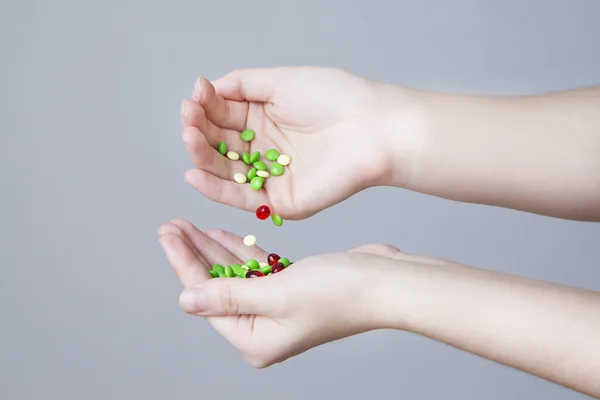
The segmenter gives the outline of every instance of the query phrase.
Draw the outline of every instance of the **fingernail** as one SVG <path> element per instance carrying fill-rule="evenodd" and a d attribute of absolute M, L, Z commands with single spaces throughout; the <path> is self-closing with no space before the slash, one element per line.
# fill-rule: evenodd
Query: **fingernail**
<path fill-rule="evenodd" d="M 180 298 L 180 305 L 183 310 L 189 313 L 198 313 L 206 311 L 207 307 L 207 299 L 206 294 L 204 290 L 200 288 L 194 288 L 183 292 Z"/>
<path fill-rule="evenodd" d="M 201 78 L 200 76 L 196 81 L 194 86 L 193 97 L 194 100 L 199 102 L 201 98 L 202 93 Z"/>
<path fill-rule="evenodd" d="M 188 115 L 187 109 L 186 102 L 184 99 L 181 104 L 181 111 L 183 115 L 187 117 Z"/>

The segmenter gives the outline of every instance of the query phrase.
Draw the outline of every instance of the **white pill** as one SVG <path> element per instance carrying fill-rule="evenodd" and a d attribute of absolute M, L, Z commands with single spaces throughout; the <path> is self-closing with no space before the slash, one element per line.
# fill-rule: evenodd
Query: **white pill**
<path fill-rule="evenodd" d="M 277 158 L 277 162 L 282 165 L 285 166 L 289 165 L 291 161 L 291 158 L 288 156 L 284 154 L 282 154 Z"/>
<path fill-rule="evenodd" d="M 246 270 L 249 270 L 249 267 L 244 264 L 245 265 L 241 265 L 241 269 L 242 268 Z"/>
<path fill-rule="evenodd" d="M 259 265 L 260 269 L 261 268 L 268 266 L 268 263 L 264 262 L 260 262 Z"/>
<path fill-rule="evenodd" d="M 256 172 L 257 176 L 264 178 L 268 178 L 270 176 L 269 172 L 265 171 L 258 171 Z"/>
<path fill-rule="evenodd" d="M 226 154 L 227 158 L 228 158 L 235 161 L 235 160 L 239 160 L 240 156 L 239 154 L 233 151 L 228 151 Z"/>
<path fill-rule="evenodd" d="M 234 175 L 234 179 L 237 183 L 242 184 L 246 182 L 247 180 L 247 176 L 241 173 L 237 173 Z"/>
<path fill-rule="evenodd" d="M 257 240 L 257 238 L 253 235 L 248 235 L 243 239 L 243 243 L 247 246 L 253 246 L 256 244 Z"/>

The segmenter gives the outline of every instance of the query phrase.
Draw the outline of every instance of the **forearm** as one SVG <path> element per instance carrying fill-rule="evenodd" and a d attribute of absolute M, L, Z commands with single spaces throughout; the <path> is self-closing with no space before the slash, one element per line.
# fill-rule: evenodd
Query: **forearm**
<path fill-rule="evenodd" d="M 403 99 L 397 103 L 409 103 L 410 117 L 397 110 L 399 125 L 403 134 L 395 135 L 391 147 L 402 157 L 411 159 L 408 165 L 398 158 L 394 173 L 390 177 L 391 183 L 412 190 L 453 200 L 499 206 L 568 219 L 600 221 L 600 87 L 582 90 L 561 92 L 544 95 L 516 97 L 488 97 L 445 94 L 405 89 L 398 97 Z M 403 153 L 402 147 L 407 147 L 410 154 Z M 419 133 L 408 133 L 412 129 Z"/>
<path fill-rule="evenodd" d="M 410 331 L 529 373 L 595 397 L 600 397 L 600 293 L 502 274 L 450 263 L 440 265 L 414 264 L 396 269 L 378 292 L 387 306 L 381 312 L 382 326 Z"/>

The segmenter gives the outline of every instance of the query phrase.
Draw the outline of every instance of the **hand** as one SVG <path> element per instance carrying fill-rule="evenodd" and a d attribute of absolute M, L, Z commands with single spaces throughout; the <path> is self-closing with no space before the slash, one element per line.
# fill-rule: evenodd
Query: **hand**
<path fill-rule="evenodd" d="M 369 245 L 347 252 L 307 258 L 299 261 L 277 274 L 251 279 L 227 278 L 210 278 L 208 271 L 213 264 L 229 265 L 251 259 L 266 260 L 267 252 L 255 246 L 247 248 L 240 237 L 221 231 L 201 232 L 186 220 L 176 220 L 159 228 L 161 243 L 171 264 L 185 288 L 180 299 L 181 307 L 190 314 L 206 317 L 212 326 L 239 351 L 252 366 L 263 368 L 290 358 L 318 345 L 384 326 L 377 311 L 382 303 L 373 287 L 389 276 L 389 269 L 397 269 L 398 258 L 404 255 L 396 249 L 385 245 Z"/>
<path fill-rule="evenodd" d="M 380 84 L 339 69 L 306 67 L 281 67 L 268 69 L 252 69 L 235 71 L 211 83 L 202 77 L 196 84 L 192 100 L 185 100 L 182 105 L 183 136 L 191 159 L 197 168 L 187 172 L 185 176 L 186 181 L 211 200 L 250 211 L 265 203 L 285 219 L 302 219 L 313 215 L 371 186 L 387 184 L 392 173 L 392 136 L 395 140 L 406 131 L 393 120 L 390 110 L 393 106 L 408 111 L 408 101 L 402 87 Z M 268 178 L 260 191 L 255 192 L 246 184 L 238 184 L 233 181 L 233 175 L 238 172 L 246 174 L 250 168 L 241 161 L 231 161 L 217 152 L 216 148 L 221 141 L 225 141 L 229 149 L 239 153 L 260 151 L 262 157 L 267 149 L 274 148 L 291 157 L 291 164 L 285 168 L 282 176 Z M 255 139 L 248 144 L 240 139 L 240 132 L 247 128 L 256 131 Z M 408 166 L 398 171 L 408 171 Z"/>

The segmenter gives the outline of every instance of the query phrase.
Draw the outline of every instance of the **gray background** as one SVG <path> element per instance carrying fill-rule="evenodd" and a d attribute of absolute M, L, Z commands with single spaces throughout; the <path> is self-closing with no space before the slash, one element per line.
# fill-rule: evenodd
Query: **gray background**
<path fill-rule="evenodd" d="M 600 4 L 596 1 L 396 1 L 394 5 L 379 1 L 231 1 L 2 1 L 0 11 L 1 74 L 0 141 L 1 222 L 0 285 L 0 399 L 163 399 L 178 398 L 311 399 L 412 398 L 500 399 L 515 398 L 576 399 L 585 397 L 514 370 L 414 335 L 390 331 L 374 332 L 323 346 L 267 370 L 254 370 L 201 319 L 187 316 L 178 307 L 179 285 L 157 241 L 156 228 L 177 216 L 189 219 L 202 229 L 218 227 L 240 234 L 255 233 L 264 247 L 298 258 L 311 254 L 337 251 L 368 242 L 386 241 L 410 252 L 442 257 L 476 266 L 593 289 L 600 289 L 600 225 L 565 221 L 501 209 L 456 203 L 391 188 L 371 189 L 304 222 L 287 222 L 283 231 L 261 223 L 250 214 L 209 202 L 182 181 L 183 172 L 190 167 L 180 136 L 179 107 L 199 75 L 215 78 L 234 68 L 299 64 L 339 66 L 372 78 L 434 90 L 474 93 L 537 93 L 600 83 Z M 359 217 L 363 221 L 359 230 L 351 228 Z"/>

